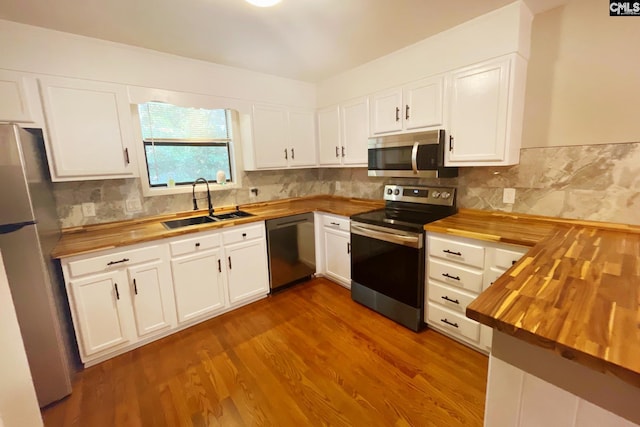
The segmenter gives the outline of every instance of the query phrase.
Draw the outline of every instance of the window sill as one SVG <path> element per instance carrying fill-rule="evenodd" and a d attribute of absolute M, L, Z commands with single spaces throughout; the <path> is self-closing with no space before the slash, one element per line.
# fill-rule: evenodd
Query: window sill
<path fill-rule="evenodd" d="M 145 188 L 143 185 L 143 193 L 144 197 L 163 196 L 187 193 L 192 194 L 192 185 L 180 185 L 182 186 L 168 187 Z M 242 187 L 237 183 L 229 183 L 225 184 L 209 183 L 210 192 L 238 189 Z M 199 183 L 196 187 L 196 192 L 204 192 L 207 188 L 205 184 Z"/>

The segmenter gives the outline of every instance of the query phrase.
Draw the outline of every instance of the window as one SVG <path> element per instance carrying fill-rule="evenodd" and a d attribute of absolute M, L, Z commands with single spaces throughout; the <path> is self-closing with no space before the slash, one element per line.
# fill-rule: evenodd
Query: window
<path fill-rule="evenodd" d="M 137 105 L 139 115 L 149 184 L 151 188 L 191 185 L 197 178 L 202 177 L 212 182 L 216 181 L 217 171 L 224 171 L 227 182 L 233 182 L 230 113 L 223 109 L 215 109 L 187 108 L 159 102 L 149 102 Z"/>

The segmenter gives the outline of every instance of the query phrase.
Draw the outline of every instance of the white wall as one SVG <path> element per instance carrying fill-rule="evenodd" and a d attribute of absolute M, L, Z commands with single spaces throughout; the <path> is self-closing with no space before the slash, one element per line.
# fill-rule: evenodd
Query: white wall
<path fill-rule="evenodd" d="M 640 111 L 640 17 L 610 17 L 606 3 L 601 0 L 572 0 L 566 5 L 535 16 L 532 27 L 531 48 L 527 82 L 523 134 L 523 147 L 536 147 L 633 142 L 640 142 L 640 129 L 638 122 Z"/>
<path fill-rule="evenodd" d="M 1 254 L 0 255 L 0 386 L 0 427 L 42 426 L 42 422 L 34 386 L 32 380 L 21 335 Z"/>
<path fill-rule="evenodd" d="M 187 92 L 303 107 L 316 107 L 316 88 L 313 84 L 176 56 L 116 43 L 0 20 L 0 68 L 20 71 L 71 77 Z"/>
<path fill-rule="evenodd" d="M 521 2 L 515 2 L 419 42 L 319 83 L 318 88 L 318 107 L 327 106 L 433 75 L 513 52 L 518 52 L 526 59 L 529 55 L 529 44 L 532 15 L 528 8 Z M 394 29 L 381 28 L 380 31 L 394 31 Z"/>

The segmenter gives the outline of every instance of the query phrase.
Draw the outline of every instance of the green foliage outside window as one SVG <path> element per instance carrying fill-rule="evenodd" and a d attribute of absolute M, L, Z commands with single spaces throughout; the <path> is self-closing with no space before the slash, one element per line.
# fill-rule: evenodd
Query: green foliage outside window
<path fill-rule="evenodd" d="M 150 102 L 138 106 L 150 186 L 155 187 L 166 186 L 173 181 L 176 185 L 190 184 L 199 177 L 203 177 L 210 181 L 215 181 L 217 171 L 224 171 L 228 181 L 232 181 L 231 157 L 229 145 L 231 141 L 227 113 L 224 109 L 212 110 L 181 107 L 163 103 Z"/>

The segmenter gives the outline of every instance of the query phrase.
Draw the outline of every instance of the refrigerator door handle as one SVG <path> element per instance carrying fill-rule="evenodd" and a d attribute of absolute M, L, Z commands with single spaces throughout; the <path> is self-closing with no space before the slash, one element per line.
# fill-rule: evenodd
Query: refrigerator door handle
<path fill-rule="evenodd" d="M 36 224 L 36 221 L 25 221 L 27 222 L 23 222 L 11 224 L 6 224 L 0 225 L 0 235 L 4 234 L 8 234 L 19 230 L 27 226 Z"/>

